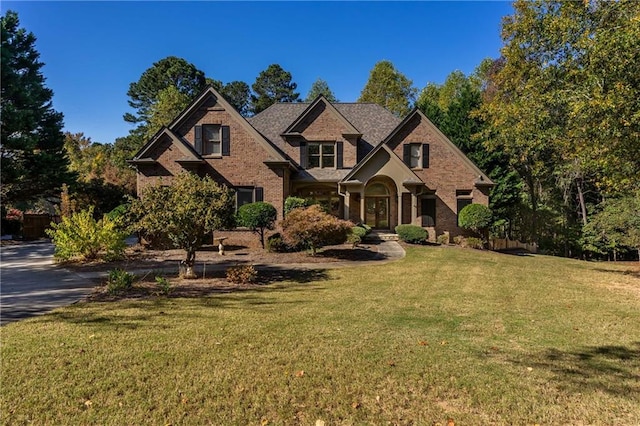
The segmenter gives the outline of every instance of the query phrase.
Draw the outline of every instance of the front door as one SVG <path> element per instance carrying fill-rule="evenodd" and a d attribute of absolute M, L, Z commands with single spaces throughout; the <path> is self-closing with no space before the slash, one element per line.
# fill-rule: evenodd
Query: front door
<path fill-rule="evenodd" d="M 365 211 L 366 215 L 365 219 L 365 223 L 375 229 L 389 229 L 389 197 L 367 197 L 365 203 Z"/>

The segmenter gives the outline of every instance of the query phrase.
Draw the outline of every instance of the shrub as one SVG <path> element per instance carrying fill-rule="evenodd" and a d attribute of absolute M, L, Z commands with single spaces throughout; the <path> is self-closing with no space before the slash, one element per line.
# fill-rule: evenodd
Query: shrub
<path fill-rule="evenodd" d="M 161 293 L 165 295 L 167 295 L 172 291 L 172 287 L 171 283 L 167 278 L 160 276 L 156 276 L 155 279 L 156 283 L 159 288 Z"/>
<path fill-rule="evenodd" d="M 294 246 L 287 244 L 280 233 L 275 233 L 267 238 L 266 247 L 267 251 L 271 252 L 280 253 L 298 252 L 309 248 L 303 244 L 301 244 Z"/>
<path fill-rule="evenodd" d="M 290 196 L 285 199 L 284 206 L 284 212 L 285 216 L 289 214 L 292 210 L 299 208 L 304 208 L 308 207 L 311 203 L 309 200 L 297 197 Z"/>
<path fill-rule="evenodd" d="M 257 279 L 257 272 L 252 265 L 240 265 L 229 267 L 226 271 L 226 277 L 227 281 L 238 284 L 249 283 L 254 283 Z"/>
<path fill-rule="evenodd" d="M 265 247 L 264 235 L 266 230 L 273 229 L 277 216 L 277 212 L 274 206 L 265 202 L 254 202 L 256 203 L 245 204 L 239 208 L 236 216 L 238 226 L 247 227 L 259 235 L 262 248 L 264 249 Z"/>
<path fill-rule="evenodd" d="M 347 239 L 353 224 L 347 221 L 341 220 L 323 211 L 319 205 L 313 205 L 303 209 L 295 209 L 290 212 L 282 222 L 284 240 L 287 244 L 295 246 L 304 244 L 312 250 L 312 255 L 316 254 L 317 249 L 325 245 L 344 243 Z"/>
<path fill-rule="evenodd" d="M 466 244 L 465 239 L 463 236 L 459 235 L 457 236 L 455 236 L 453 240 L 456 245 L 458 245 L 462 246 Z"/>
<path fill-rule="evenodd" d="M 484 245 L 483 246 L 483 241 L 479 238 L 471 237 L 469 237 L 465 239 L 466 248 L 467 247 L 475 249 L 483 249 Z"/>
<path fill-rule="evenodd" d="M 407 224 L 396 226 L 395 231 L 398 235 L 401 240 L 407 243 L 414 244 L 423 244 L 426 240 L 428 235 L 426 230 L 424 228 L 414 225 Z"/>
<path fill-rule="evenodd" d="M 110 271 L 107 283 L 107 290 L 109 294 L 116 294 L 128 290 L 132 287 L 134 276 L 122 269 L 117 268 Z"/>
<path fill-rule="evenodd" d="M 490 227 L 492 215 L 491 210 L 486 206 L 479 204 L 469 204 L 460 211 L 458 219 L 460 227 L 470 230 L 479 235 L 483 235 L 484 231 Z"/>
<path fill-rule="evenodd" d="M 358 246 L 358 245 L 362 240 L 360 236 L 354 233 L 350 233 L 347 238 L 347 243 L 351 244 L 354 248 Z"/>
<path fill-rule="evenodd" d="M 448 245 L 450 242 L 450 235 L 447 233 L 443 233 L 436 238 L 437 243 L 443 245 Z M 455 239 L 454 237 L 454 241 L 455 243 Z"/>
<path fill-rule="evenodd" d="M 93 216 L 93 206 L 88 209 L 75 213 L 67 217 L 62 217 L 62 222 L 58 224 L 52 223 L 52 228 L 46 231 L 55 246 L 54 256 L 61 260 L 67 260 L 75 258 L 82 260 L 90 260 L 97 259 L 101 253 L 107 260 L 121 258 L 126 247 L 125 238 L 125 233 L 119 230 L 116 222 L 105 216 L 100 220 L 96 221 Z"/>
<path fill-rule="evenodd" d="M 351 235 L 353 235 L 358 236 L 361 240 L 367 234 L 367 230 L 364 228 L 360 226 L 353 226 L 355 227 L 351 228 Z"/>

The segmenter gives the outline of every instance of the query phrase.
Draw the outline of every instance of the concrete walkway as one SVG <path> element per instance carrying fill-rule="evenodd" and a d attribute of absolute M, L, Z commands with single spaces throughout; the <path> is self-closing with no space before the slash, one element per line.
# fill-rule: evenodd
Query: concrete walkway
<path fill-rule="evenodd" d="M 87 272 L 77 273 L 58 266 L 53 262 L 53 244 L 46 242 L 4 245 L 0 249 L 0 325 L 32 316 L 45 313 L 53 309 L 78 302 L 90 294 L 95 286 L 95 279 L 108 277 L 108 271 Z M 396 241 L 382 241 L 375 244 L 377 248 L 376 259 L 367 261 L 348 261 L 313 263 L 279 264 L 254 264 L 257 269 L 332 269 L 352 266 L 381 264 L 400 259 L 406 255 L 404 250 Z M 237 262 L 231 260 L 207 265 L 207 271 L 224 270 Z M 158 270 L 158 268 L 148 269 L 131 269 L 127 271 L 140 276 Z M 176 271 L 176 266 L 162 269 L 168 271 Z"/>

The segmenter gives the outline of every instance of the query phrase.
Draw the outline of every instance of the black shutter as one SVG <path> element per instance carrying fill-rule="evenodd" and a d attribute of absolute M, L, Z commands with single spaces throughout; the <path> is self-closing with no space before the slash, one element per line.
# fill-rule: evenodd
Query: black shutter
<path fill-rule="evenodd" d="M 195 131 L 195 149 L 198 154 L 202 154 L 203 153 L 202 140 L 202 126 L 200 125 L 196 125 L 194 129 Z"/>
<path fill-rule="evenodd" d="M 255 190 L 255 202 L 262 202 L 264 199 L 263 191 L 264 193 L 264 191 L 262 187 L 256 187 Z"/>
<path fill-rule="evenodd" d="M 429 144 L 423 144 L 422 147 L 422 168 L 429 168 L 429 148 L 430 148 Z"/>
<path fill-rule="evenodd" d="M 338 169 L 342 169 L 343 167 L 343 142 L 337 142 L 336 145 L 336 168 Z"/>
<path fill-rule="evenodd" d="M 230 156 L 230 127 L 228 126 L 221 126 L 222 138 L 222 155 L 225 156 Z"/>
<path fill-rule="evenodd" d="M 307 148 L 307 144 L 305 141 L 301 141 L 300 144 L 300 163 L 299 163 L 302 168 L 305 169 L 308 167 Z"/>
<path fill-rule="evenodd" d="M 410 167 L 411 165 L 411 149 L 410 144 L 407 144 L 403 145 L 403 160 L 406 165 Z"/>

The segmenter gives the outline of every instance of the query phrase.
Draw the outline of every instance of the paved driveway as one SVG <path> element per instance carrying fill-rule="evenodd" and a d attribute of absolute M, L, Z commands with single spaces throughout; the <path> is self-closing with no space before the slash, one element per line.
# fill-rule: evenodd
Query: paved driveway
<path fill-rule="evenodd" d="M 27 317 L 44 313 L 55 308 L 71 304 L 81 299 L 90 292 L 95 284 L 66 269 L 58 267 L 53 261 L 53 244 L 46 242 L 36 242 L 34 243 L 20 243 L 13 245 L 7 245 L 0 247 L 0 323 L 3 324 Z"/>

